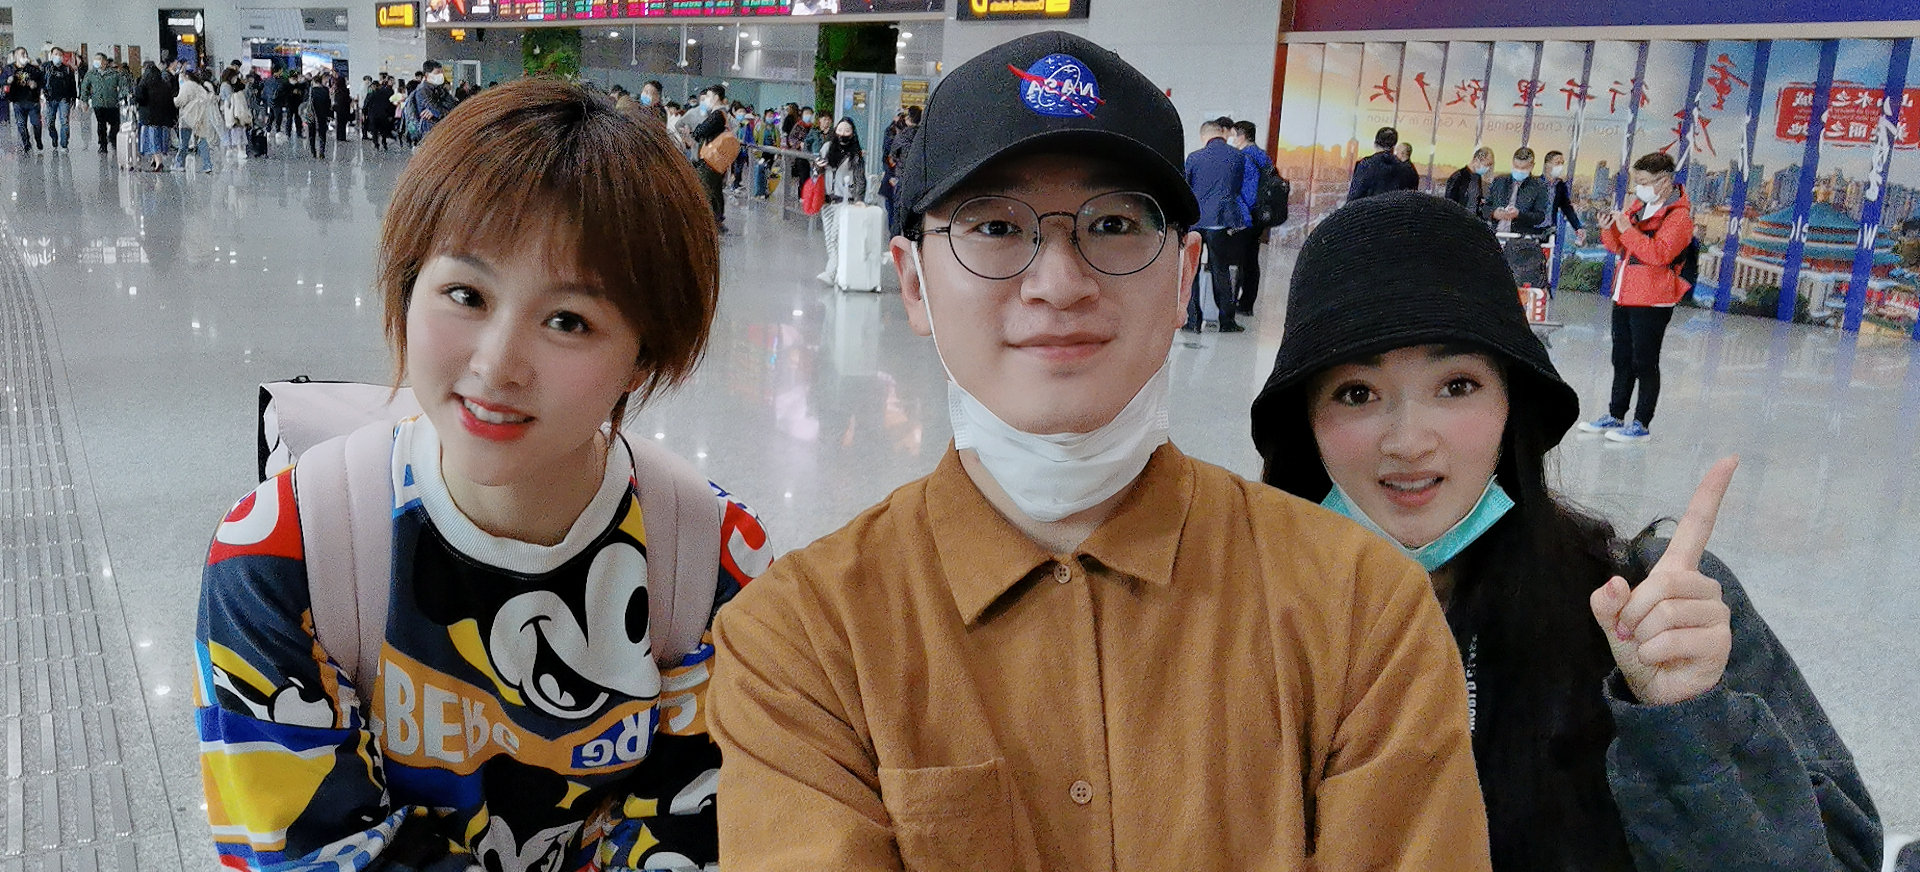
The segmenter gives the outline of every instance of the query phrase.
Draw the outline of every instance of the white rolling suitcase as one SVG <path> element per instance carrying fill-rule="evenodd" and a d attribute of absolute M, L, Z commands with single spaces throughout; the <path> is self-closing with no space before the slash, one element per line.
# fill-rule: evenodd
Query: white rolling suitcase
<path fill-rule="evenodd" d="M 115 142 L 116 156 L 122 170 L 135 171 L 142 166 L 142 157 L 139 153 L 139 141 L 140 127 L 135 119 L 124 120 Z M 123 116 L 129 113 L 123 112 Z"/>
<path fill-rule="evenodd" d="M 881 288 L 887 253 L 886 214 L 883 208 L 862 203 L 845 203 L 835 210 L 838 224 L 838 246 L 834 277 L 835 286 L 843 290 L 878 292 Z"/>

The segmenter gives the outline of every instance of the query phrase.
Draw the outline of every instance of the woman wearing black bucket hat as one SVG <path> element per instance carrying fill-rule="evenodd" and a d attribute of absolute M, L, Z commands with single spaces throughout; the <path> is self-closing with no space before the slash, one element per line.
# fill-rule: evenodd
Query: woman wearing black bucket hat
<path fill-rule="evenodd" d="M 1487 225 L 1450 201 L 1411 192 L 1368 198 L 1330 216 L 1307 240 L 1293 274 L 1285 332 L 1274 370 L 1253 406 L 1253 434 L 1267 483 L 1340 512 L 1394 542 L 1428 569 L 1466 664 L 1476 761 L 1488 810 L 1495 870 L 1875 870 L 1883 847 L 1878 819 L 1854 763 L 1799 672 L 1724 564 L 1703 550 L 1735 463 L 1724 460 L 1710 471 L 1670 541 L 1654 539 L 1652 527 L 1623 543 L 1607 522 L 1579 511 L 1547 488 L 1544 459 L 1578 417 L 1578 400 L 1524 321 L 1513 280 Z"/>

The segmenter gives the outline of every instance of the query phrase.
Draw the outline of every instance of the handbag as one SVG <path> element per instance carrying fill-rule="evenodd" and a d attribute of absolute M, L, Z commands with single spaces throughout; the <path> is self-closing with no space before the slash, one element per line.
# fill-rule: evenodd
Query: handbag
<path fill-rule="evenodd" d="M 826 198 L 824 180 L 817 174 L 809 177 L 802 187 L 801 194 L 801 205 L 803 214 L 810 216 L 819 214 L 824 207 Z"/>
<path fill-rule="evenodd" d="M 731 130 L 725 130 L 704 145 L 699 150 L 700 159 L 716 173 L 724 174 L 730 170 L 741 150 L 741 142 Z"/>

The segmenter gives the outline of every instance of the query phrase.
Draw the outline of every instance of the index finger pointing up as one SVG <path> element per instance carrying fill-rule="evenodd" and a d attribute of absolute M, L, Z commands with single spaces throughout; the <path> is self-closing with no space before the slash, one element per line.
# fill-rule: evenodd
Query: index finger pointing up
<path fill-rule="evenodd" d="M 1730 456 L 1719 461 L 1708 471 L 1693 496 L 1685 513 L 1679 521 L 1674 537 L 1655 568 L 1697 571 L 1715 524 L 1720 507 L 1739 462 L 1737 456 Z"/>

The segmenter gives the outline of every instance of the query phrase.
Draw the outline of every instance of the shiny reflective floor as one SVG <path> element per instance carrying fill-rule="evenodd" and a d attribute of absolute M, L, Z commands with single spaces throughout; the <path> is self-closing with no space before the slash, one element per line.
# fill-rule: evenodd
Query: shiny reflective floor
<path fill-rule="evenodd" d="M 352 142 L 324 162 L 277 142 L 273 159 L 223 164 L 217 173 L 124 174 L 87 149 L 26 157 L 0 148 L 0 285 L 7 285 L 0 351 L 9 357 L 0 545 L 10 549 L 0 593 L 0 870 L 70 868 L 202 869 L 211 866 L 191 711 L 191 647 L 201 560 L 216 520 L 255 483 L 257 383 L 294 375 L 379 381 L 391 368 L 371 287 L 374 239 L 404 154 L 373 154 Z M 1732 566 L 1799 663 L 1858 760 L 1891 831 L 1920 832 L 1920 446 L 1920 345 L 1686 310 L 1677 315 L 1666 346 L 1664 395 L 1654 441 L 1634 447 L 1570 436 L 1558 456 L 1563 491 L 1629 530 L 1678 512 L 1712 460 L 1736 451 L 1744 458 L 1711 546 Z M 909 331 L 896 297 L 835 292 L 813 280 L 823 262 L 819 228 L 735 200 L 724 245 L 724 290 L 709 357 L 690 385 L 638 412 L 632 432 L 660 439 L 759 510 L 781 551 L 804 544 L 934 465 L 949 437 L 942 370 L 929 344 Z M 1189 452 L 1247 475 L 1258 471 L 1245 413 L 1279 342 L 1288 253 L 1271 252 L 1264 306 L 1245 335 L 1180 335 L 1175 346 L 1174 440 Z M 1553 356 L 1594 414 L 1609 380 L 1605 304 L 1589 296 L 1562 299 Z"/>

